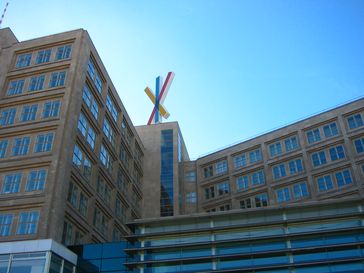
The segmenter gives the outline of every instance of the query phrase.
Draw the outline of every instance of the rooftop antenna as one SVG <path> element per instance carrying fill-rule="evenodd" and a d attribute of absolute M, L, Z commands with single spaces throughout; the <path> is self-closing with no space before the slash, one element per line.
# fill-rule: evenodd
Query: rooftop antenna
<path fill-rule="evenodd" d="M 4 10 L 0 19 L 0 27 L 1 29 L 1 25 L 5 15 L 7 8 L 9 4 L 9 3 L 7 0 Z"/>

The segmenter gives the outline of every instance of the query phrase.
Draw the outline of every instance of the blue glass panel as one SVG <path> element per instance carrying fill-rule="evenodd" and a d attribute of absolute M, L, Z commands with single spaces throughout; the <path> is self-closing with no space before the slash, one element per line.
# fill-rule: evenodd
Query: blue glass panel
<path fill-rule="evenodd" d="M 327 254 L 325 253 L 309 253 L 305 254 L 295 254 L 294 257 L 294 262 L 308 262 L 313 261 L 326 260 L 327 258 Z"/>
<path fill-rule="evenodd" d="M 126 257 L 124 250 L 126 247 L 126 242 L 119 242 L 115 243 L 111 243 L 103 244 L 102 255 L 103 258 L 123 257 Z"/>
<path fill-rule="evenodd" d="M 101 270 L 103 271 L 108 270 L 119 270 L 124 268 L 123 263 L 127 261 L 126 260 L 125 258 L 121 258 L 117 259 L 103 259 L 102 262 Z"/>
<path fill-rule="evenodd" d="M 88 245 L 85 245 L 83 248 L 83 253 L 82 257 L 85 259 L 94 259 L 101 258 L 102 256 L 102 244 L 92 244 Z"/>
<path fill-rule="evenodd" d="M 331 272 L 330 267 L 327 265 L 319 265 L 317 266 L 312 266 L 308 267 L 296 268 L 295 271 L 297 273 L 306 273 L 310 272 L 319 273 L 326 273 Z"/>
<path fill-rule="evenodd" d="M 217 269 L 223 269 L 240 268 L 249 267 L 253 265 L 253 263 L 252 259 L 248 258 L 244 259 L 236 260 L 231 260 L 219 261 L 217 265 Z"/>

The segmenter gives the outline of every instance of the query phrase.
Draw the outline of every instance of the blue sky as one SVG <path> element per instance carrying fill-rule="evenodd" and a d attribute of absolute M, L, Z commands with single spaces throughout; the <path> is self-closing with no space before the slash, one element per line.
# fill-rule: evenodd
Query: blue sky
<path fill-rule="evenodd" d="M 155 77 L 159 75 L 166 76 L 168 71 L 174 71 L 176 76 L 164 103 L 171 115 L 168 121 L 178 121 L 191 157 L 195 158 L 201 155 L 265 132 L 346 102 L 364 95 L 364 0 L 307 0 L 303 1 L 291 0 L 167 0 L 112 0 L 104 1 L 68 0 L 60 1 L 35 0 L 29 1 L 11 0 L 2 27 L 10 27 L 20 41 L 79 28 L 87 29 L 134 124 L 139 125 L 146 124 L 153 106 L 143 91 L 147 85 L 155 90 Z M 6 1 L 0 1 L 0 10 L 4 7 Z"/>

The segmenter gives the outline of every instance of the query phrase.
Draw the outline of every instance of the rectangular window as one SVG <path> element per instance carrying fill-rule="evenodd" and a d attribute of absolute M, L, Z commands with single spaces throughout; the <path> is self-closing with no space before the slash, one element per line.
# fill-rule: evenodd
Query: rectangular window
<path fill-rule="evenodd" d="M 112 145 L 113 147 L 115 144 L 115 134 L 110 124 L 107 119 L 104 119 L 103 126 L 103 132 L 106 137 Z"/>
<path fill-rule="evenodd" d="M 44 49 L 46 50 L 42 50 L 38 51 L 35 63 L 38 64 L 45 63 L 50 61 L 51 49 Z"/>
<path fill-rule="evenodd" d="M 16 68 L 20 68 L 29 66 L 30 64 L 31 59 L 32 55 L 31 53 L 25 53 L 27 54 L 22 54 L 18 56 L 16 64 Z"/>
<path fill-rule="evenodd" d="M 0 158 L 4 158 L 5 157 L 8 143 L 8 140 L 0 140 Z"/>
<path fill-rule="evenodd" d="M 346 185 L 351 184 L 353 182 L 351 176 L 350 171 L 348 170 L 342 170 L 344 171 L 336 172 L 335 174 L 336 180 L 338 187 L 342 187 Z"/>
<path fill-rule="evenodd" d="M 64 45 L 66 46 L 61 46 L 57 48 L 56 56 L 56 60 L 61 60 L 70 58 L 71 54 L 72 46 L 70 45 Z"/>
<path fill-rule="evenodd" d="M 14 174 L 9 174 L 5 176 L 3 185 L 2 192 L 4 194 L 15 193 L 19 192 L 21 180 L 22 178 L 22 173 L 12 173 Z"/>
<path fill-rule="evenodd" d="M 189 171 L 185 173 L 185 181 L 190 182 L 196 182 L 196 172 L 194 171 Z"/>
<path fill-rule="evenodd" d="M 204 178 L 208 178 L 213 176 L 213 166 L 207 166 L 209 167 L 205 167 L 204 170 Z"/>
<path fill-rule="evenodd" d="M 326 138 L 332 137 L 338 135 L 338 130 L 337 125 L 334 121 L 333 123 L 326 125 L 323 127 L 324 134 Z"/>
<path fill-rule="evenodd" d="M 43 89 L 44 82 L 45 80 L 45 76 L 43 75 L 39 75 L 41 76 L 37 76 L 31 77 L 28 89 L 28 91 L 38 91 Z"/>
<path fill-rule="evenodd" d="M 42 134 L 37 136 L 35 146 L 34 152 L 36 153 L 43 152 L 47 152 L 51 150 L 54 136 L 54 133 L 49 133 L 47 134 Z"/>
<path fill-rule="evenodd" d="M 226 194 L 228 194 L 230 190 L 229 182 L 227 181 L 228 182 L 224 182 L 217 184 L 218 195 L 220 196 Z"/>
<path fill-rule="evenodd" d="M 268 198 L 266 193 L 262 194 L 261 194 L 254 197 L 255 203 L 255 207 L 264 207 L 268 206 Z"/>
<path fill-rule="evenodd" d="M 25 82 L 24 79 L 20 79 L 18 80 L 14 80 L 9 83 L 9 86 L 7 92 L 7 96 L 17 95 L 22 93 L 23 92 L 24 82 Z"/>
<path fill-rule="evenodd" d="M 247 164 L 246 154 L 241 154 L 241 155 L 234 157 L 234 165 L 236 169 L 242 167 L 246 166 Z"/>
<path fill-rule="evenodd" d="M 360 154 L 358 153 L 363 153 L 364 151 L 364 138 L 360 138 L 362 139 L 356 139 L 354 142 L 355 148 L 357 153 Z"/>
<path fill-rule="evenodd" d="M 82 192 L 80 192 L 80 197 L 78 210 L 80 213 L 82 215 L 86 217 L 88 208 L 88 197 Z"/>
<path fill-rule="evenodd" d="M 349 129 L 353 129 L 358 128 L 362 126 L 363 126 L 363 121 L 361 115 L 362 114 L 356 114 L 354 115 L 353 115 L 347 118 L 348 123 L 349 127 Z"/>
<path fill-rule="evenodd" d="M 252 203 L 250 198 L 247 199 L 243 200 L 240 201 L 240 208 L 243 209 L 251 208 L 252 206 L 251 202 Z"/>
<path fill-rule="evenodd" d="M 251 151 L 249 154 L 249 156 L 250 162 L 251 164 L 259 161 L 262 160 L 261 152 L 260 149 L 256 149 L 258 150 Z"/>
<path fill-rule="evenodd" d="M 30 234 L 34 234 L 37 232 L 37 228 L 39 217 L 39 212 L 35 211 L 31 212 L 24 212 L 20 213 L 19 218 L 18 226 L 17 230 L 17 234 L 20 235 Z"/>
<path fill-rule="evenodd" d="M 330 155 L 331 161 L 335 161 L 340 159 L 345 158 L 345 156 L 344 149 L 342 145 L 340 145 L 329 149 L 329 153 Z"/>
<path fill-rule="evenodd" d="M 83 100 L 88 107 L 91 111 L 92 114 L 96 120 L 98 119 L 99 107 L 98 103 L 97 102 L 91 92 L 87 85 L 85 85 L 83 89 Z"/>
<path fill-rule="evenodd" d="M 110 113 L 114 121 L 117 122 L 118 117 L 118 113 L 117 109 L 112 100 L 109 94 L 108 94 L 106 98 L 106 107 Z"/>
<path fill-rule="evenodd" d="M 72 182 L 70 182 L 69 187 L 67 198 L 68 202 L 75 208 L 77 208 L 78 198 L 78 187 Z"/>
<path fill-rule="evenodd" d="M 318 187 L 320 192 L 327 191 L 331 189 L 333 189 L 333 184 L 332 179 L 330 175 L 324 175 L 326 176 L 319 177 L 317 180 Z"/>
<path fill-rule="evenodd" d="M 207 200 L 215 197 L 215 191 L 214 186 L 212 186 L 208 188 L 205 188 L 205 199 Z"/>
<path fill-rule="evenodd" d="M 285 165 L 283 164 L 279 164 L 281 165 L 277 165 L 273 167 L 273 175 L 274 179 L 279 179 L 285 177 L 287 175 L 286 172 Z"/>
<path fill-rule="evenodd" d="M 49 101 L 51 102 L 46 102 L 44 105 L 42 116 L 43 118 L 47 118 L 58 117 L 60 109 L 61 102 L 59 101 Z"/>
<path fill-rule="evenodd" d="M 46 170 L 38 170 L 34 171 L 31 171 L 29 172 L 26 186 L 26 190 L 27 192 L 34 191 L 38 191 L 43 190 L 45 185 L 46 179 Z"/>
<path fill-rule="evenodd" d="M 65 245 L 70 245 L 74 243 L 72 243 L 73 231 L 73 226 L 69 223 L 65 221 L 63 226 L 62 239 L 62 243 Z"/>
<path fill-rule="evenodd" d="M 125 221 L 125 215 L 123 205 L 122 206 L 122 201 L 118 198 L 116 198 L 115 203 L 115 214 L 117 218 L 121 221 Z"/>
<path fill-rule="evenodd" d="M 290 191 L 289 188 L 285 187 L 287 188 L 282 188 L 277 190 L 276 193 L 277 197 L 277 201 L 278 203 L 290 201 L 291 199 Z"/>
<path fill-rule="evenodd" d="M 110 187 L 109 187 L 104 179 L 100 176 L 98 176 L 98 178 L 96 186 L 96 190 L 97 192 L 105 202 L 106 204 L 110 205 L 111 191 Z"/>
<path fill-rule="evenodd" d="M 301 182 L 303 183 L 298 183 L 294 185 L 293 184 L 293 189 L 294 197 L 295 199 L 299 199 L 304 198 L 309 196 L 307 185 L 305 182 Z"/>
<path fill-rule="evenodd" d="M 303 171 L 303 167 L 302 160 L 300 159 L 295 159 L 297 160 L 293 160 L 289 162 L 289 166 L 290 174 L 292 175 Z"/>
<path fill-rule="evenodd" d="M 49 88 L 58 87 L 64 86 L 65 84 L 66 72 L 64 71 L 60 71 L 62 72 L 55 72 L 51 74 L 51 76 L 49 84 Z"/>
<path fill-rule="evenodd" d="M 225 160 L 226 161 L 217 162 L 215 165 L 215 169 L 216 175 L 222 174 L 227 172 L 227 161 Z"/>
<path fill-rule="evenodd" d="M 327 163 L 326 156 L 324 151 L 320 151 L 322 152 L 318 152 L 311 155 L 312 161 L 314 167 L 319 167 L 317 166 L 323 165 Z"/>
<path fill-rule="evenodd" d="M 101 145 L 100 154 L 100 160 L 102 164 L 103 165 L 107 168 L 109 172 L 112 172 L 112 160 L 110 154 L 107 150 L 103 144 Z"/>
<path fill-rule="evenodd" d="M 243 175 L 245 176 L 240 176 L 236 178 L 236 181 L 237 191 L 241 191 L 247 189 L 248 189 L 249 185 L 249 180 L 247 175 Z"/>
<path fill-rule="evenodd" d="M 8 108 L 10 109 L 5 109 L 1 111 L 0 121 L 0 125 L 4 126 L 8 125 L 12 125 L 14 122 L 15 117 L 16 113 L 16 108 Z"/>
<path fill-rule="evenodd" d="M 271 158 L 272 157 L 282 154 L 282 147 L 280 142 L 279 142 L 269 145 L 269 150 Z"/>
<path fill-rule="evenodd" d="M 96 228 L 103 234 L 106 234 L 108 224 L 108 220 L 104 214 L 99 210 L 101 209 L 95 208 L 94 213 L 94 218 L 93 223 Z"/>
<path fill-rule="evenodd" d="M 0 237 L 7 236 L 9 236 L 11 232 L 11 228 L 13 220 L 13 214 L 0 214 Z"/>
<path fill-rule="evenodd" d="M 81 150 L 77 144 L 75 144 L 73 155 L 73 159 L 72 160 L 74 165 L 78 167 L 85 178 L 88 180 L 90 179 L 92 172 L 92 167 L 91 162 L 87 155 L 86 156 L 82 150 Z"/>
<path fill-rule="evenodd" d="M 298 149 L 298 141 L 296 136 L 295 136 L 285 139 L 284 144 L 285 142 L 285 148 L 286 152 L 288 152 Z"/>
<path fill-rule="evenodd" d="M 254 172 L 251 176 L 251 182 L 253 186 L 258 185 L 264 184 L 265 182 L 264 172 L 261 169 L 260 171 Z"/>
<path fill-rule="evenodd" d="M 29 105 L 23 106 L 22 112 L 21 114 L 20 121 L 23 122 L 31 121 L 35 120 L 38 106 L 39 105 L 35 104 L 33 105 Z"/>
<path fill-rule="evenodd" d="M 92 81 L 93 81 L 98 92 L 101 93 L 102 91 L 102 83 L 101 78 L 91 58 L 90 58 L 88 63 L 88 67 L 87 71 Z"/>
<path fill-rule="evenodd" d="M 12 152 L 12 156 L 25 155 L 28 153 L 30 141 L 30 137 L 23 137 L 21 138 L 15 138 L 14 141 Z"/>
<path fill-rule="evenodd" d="M 94 131 L 89 122 L 83 113 L 81 112 L 79 117 L 78 124 L 78 128 L 81 133 L 86 139 L 88 144 L 94 149 L 95 145 L 96 135 Z"/>
<path fill-rule="evenodd" d="M 196 192 L 190 192 L 186 194 L 186 202 L 189 203 L 196 203 L 197 201 L 197 197 Z"/>
<path fill-rule="evenodd" d="M 321 140 L 320 132 L 319 129 L 315 129 L 310 131 L 309 131 L 306 133 L 308 142 L 310 144 L 317 142 Z"/>

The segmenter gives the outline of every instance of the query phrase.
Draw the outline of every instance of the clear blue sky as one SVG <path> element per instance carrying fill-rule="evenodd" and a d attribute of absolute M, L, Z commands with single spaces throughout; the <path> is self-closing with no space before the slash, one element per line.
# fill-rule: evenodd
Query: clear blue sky
<path fill-rule="evenodd" d="M 38 0 L 29 1 L 11 0 L 2 27 L 10 26 L 20 41 L 83 27 L 88 31 L 135 125 L 146 124 L 153 106 L 143 91 L 147 85 L 155 89 L 155 76 L 166 75 L 168 71 L 174 71 L 176 75 L 164 105 L 171 114 L 169 121 L 178 121 L 191 157 L 195 158 L 200 155 L 292 122 L 364 95 L 364 0 L 265 0 L 157 0 L 110 0 L 104 1 L 68 0 L 60 1 Z M 1 11 L 6 3 L 2 0 Z"/>

